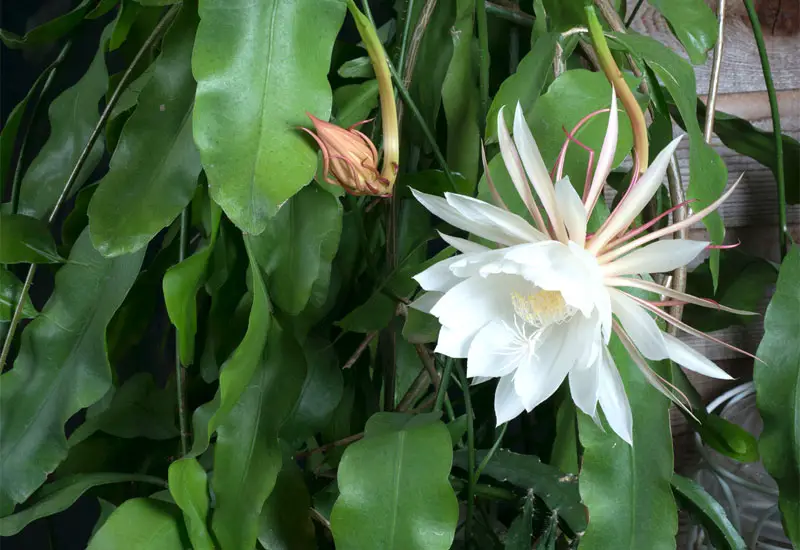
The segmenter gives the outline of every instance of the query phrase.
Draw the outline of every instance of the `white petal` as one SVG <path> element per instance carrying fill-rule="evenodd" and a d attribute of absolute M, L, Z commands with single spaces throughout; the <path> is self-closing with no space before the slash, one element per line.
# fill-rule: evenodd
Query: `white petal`
<path fill-rule="evenodd" d="M 615 153 L 618 136 L 618 117 L 616 93 L 614 87 L 612 86 L 610 111 L 608 125 L 591 184 L 586 204 L 587 212 L 591 212 L 602 192 L 603 186 L 607 177 L 611 170 Z"/>
<path fill-rule="evenodd" d="M 528 126 L 519 102 L 516 107 L 514 123 L 514 139 L 517 149 L 530 181 L 547 213 L 557 238 L 566 243 L 567 237 L 558 213 L 553 185 L 541 154 Z"/>
<path fill-rule="evenodd" d="M 501 377 L 511 373 L 517 367 L 519 355 L 514 353 L 515 334 L 507 325 L 500 321 L 492 321 L 479 330 L 472 341 L 468 351 L 467 374 L 468 378 L 479 377 Z"/>
<path fill-rule="evenodd" d="M 480 244 L 469 240 L 448 235 L 441 232 L 438 232 L 441 238 L 448 244 L 460 252 L 467 254 L 472 253 L 489 251 L 489 248 Z"/>
<path fill-rule="evenodd" d="M 463 256 L 455 256 L 436 263 L 413 277 L 420 285 L 424 290 L 431 291 L 445 292 L 449 290 L 457 284 L 464 280 L 451 272 L 451 265 L 463 258 Z"/>
<path fill-rule="evenodd" d="M 468 354 L 468 350 L 475 335 L 476 330 L 453 329 L 442 325 L 440 329 L 436 348 L 434 352 L 453 358 L 466 358 Z"/>
<path fill-rule="evenodd" d="M 557 182 L 555 186 L 556 197 L 560 213 L 562 217 L 569 235 L 569 239 L 581 247 L 584 247 L 586 238 L 587 214 L 586 210 L 579 196 L 570 182 L 569 177 L 565 177 Z"/>
<path fill-rule="evenodd" d="M 615 289 L 609 289 L 613 312 L 619 320 L 636 347 L 649 360 L 659 360 L 667 358 L 668 354 L 663 336 L 664 335 L 653 318 L 640 306 L 634 301 L 623 293 Z"/>
<path fill-rule="evenodd" d="M 448 203 L 459 211 L 464 217 L 475 221 L 483 227 L 482 231 L 486 238 L 502 244 L 510 245 L 528 242 L 536 242 L 547 239 L 545 235 L 533 227 L 523 218 L 511 212 L 472 197 L 446 192 L 445 197 Z"/>
<path fill-rule="evenodd" d="M 650 166 L 611 214 L 606 223 L 593 238 L 589 245 L 590 250 L 596 252 L 620 232 L 626 229 L 656 193 L 662 182 L 671 157 L 682 137 L 681 135 L 663 149 Z"/>
<path fill-rule="evenodd" d="M 720 368 L 707 358 L 689 346 L 673 336 L 665 333 L 664 336 L 667 349 L 669 353 L 669 358 L 685 368 L 712 378 L 731 380 L 734 378 Z"/>
<path fill-rule="evenodd" d="M 514 310 L 510 294 L 515 291 L 529 292 L 531 285 L 520 277 L 511 275 L 496 275 L 488 278 L 475 277 L 465 280 L 452 288 L 440 299 L 431 311 L 439 320 L 442 325 L 454 329 L 458 329 L 466 333 L 473 334 L 489 322 L 496 320 L 505 321 L 513 325 Z"/>
<path fill-rule="evenodd" d="M 606 349 L 600 371 L 599 382 L 599 403 L 609 425 L 619 437 L 632 446 L 632 415 L 628 399 L 620 376 L 612 357 Z"/>
<path fill-rule="evenodd" d="M 443 292 L 425 292 L 407 307 L 409 307 L 425 313 L 430 313 L 431 310 L 443 295 Z"/>
<path fill-rule="evenodd" d="M 621 258 L 603 266 L 603 272 L 606 277 L 634 274 L 657 273 L 668 272 L 688 264 L 709 245 L 709 242 L 679 239 L 665 239 L 650 244 L 632 252 Z"/>
<path fill-rule="evenodd" d="M 572 398 L 578 408 L 588 415 L 594 417 L 596 413 L 596 406 L 598 401 L 599 379 L 603 358 L 600 354 L 593 365 L 587 369 L 573 369 L 569 375 L 569 385 Z"/>
<path fill-rule="evenodd" d="M 492 377 L 485 377 L 477 376 L 471 379 L 470 386 L 475 386 L 483 383 L 488 381 L 492 379 Z"/>
<path fill-rule="evenodd" d="M 413 195 L 421 204 L 433 214 L 449 224 L 466 231 L 471 232 L 474 228 L 478 225 L 466 218 L 456 209 L 449 204 L 444 198 L 418 191 L 416 189 L 410 188 Z"/>
<path fill-rule="evenodd" d="M 511 374 L 501 378 L 498 384 L 495 395 L 495 411 L 497 426 L 509 421 L 520 415 L 525 409 L 521 400 L 514 391 L 514 385 Z"/>

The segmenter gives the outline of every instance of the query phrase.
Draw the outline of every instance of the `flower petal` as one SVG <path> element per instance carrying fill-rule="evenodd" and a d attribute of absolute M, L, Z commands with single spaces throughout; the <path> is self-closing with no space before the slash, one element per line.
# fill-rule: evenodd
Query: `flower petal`
<path fill-rule="evenodd" d="M 588 369 L 573 369 L 569 374 L 569 385 L 572 398 L 578 408 L 588 415 L 594 417 L 596 413 L 596 408 L 599 396 L 599 379 L 601 372 L 603 359 L 601 354 Z"/>
<path fill-rule="evenodd" d="M 468 351 L 476 331 L 449 328 L 443 325 L 440 329 L 435 352 L 453 358 L 467 358 Z"/>
<path fill-rule="evenodd" d="M 667 239 L 654 242 L 602 267 L 603 274 L 608 277 L 624 275 L 668 272 L 688 264 L 701 252 L 707 248 L 709 242 L 679 239 Z"/>
<path fill-rule="evenodd" d="M 655 321 L 643 308 L 621 291 L 614 289 L 609 289 L 613 312 L 619 320 L 625 331 L 638 349 L 648 360 L 660 360 L 668 357 L 668 353 L 664 342 L 663 333 Z"/>
<path fill-rule="evenodd" d="M 569 235 L 570 240 L 583 248 L 586 240 L 587 212 L 579 196 L 570 182 L 569 177 L 565 177 L 558 181 L 555 185 L 556 198 L 559 210 Z"/>
<path fill-rule="evenodd" d="M 558 211 L 552 182 L 540 152 L 528 126 L 519 102 L 516 107 L 514 123 L 514 139 L 517 149 L 530 181 L 549 218 L 556 236 L 561 242 L 567 242 L 567 236 L 562 224 Z"/>
<path fill-rule="evenodd" d="M 516 214 L 475 198 L 454 193 L 446 192 L 445 197 L 448 203 L 455 208 L 465 217 L 483 226 L 483 232 L 490 236 L 484 237 L 497 242 L 502 242 L 491 236 L 498 233 L 507 241 L 502 243 L 509 245 L 528 242 L 537 242 L 549 238 L 533 227 L 523 218 Z"/>
<path fill-rule="evenodd" d="M 595 170 L 585 204 L 587 214 L 592 211 L 598 199 L 601 195 L 605 181 L 611 170 L 616 149 L 618 137 L 618 116 L 616 92 L 612 84 L 611 101 L 609 115 L 609 119 L 606 132 Z"/>
<path fill-rule="evenodd" d="M 515 340 L 515 333 L 504 323 L 500 321 L 492 321 L 479 330 L 472 341 L 468 351 L 467 374 L 468 378 L 479 377 L 501 377 L 511 373 L 518 366 L 520 354 L 515 352 L 514 348 Z"/>
<path fill-rule="evenodd" d="M 496 420 L 498 426 L 515 418 L 521 414 L 525 409 L 521 400 L 514 390 L 513 375 L 508 375 L 501 378 L 497 386 L 494 403 Z"/>
<path fill-rule="evenodd" d="M 599 403 L 609 425 L 616 434 L 628 444 L 632 446 L 632 414 L 627 396 L 620 375 L 611 355 L 605 349 L 604 358 L 601 364 L 599 379 Z"/>
<path fill-rule="evenodd" d="M 425 291 L 432 291 L 445 292 L 449 290 L 457 284 L 463 281 L 463 278 L 458 277 L 452 272 L 451 267 L 454 263 L 462 260 L 464 256 L 455 256 L 436 263 L 414 276 L 413 278 Z"/>
<path fill-rule="evenodd" d="M 669 358 L 685 368 L 712 378 L 731 380 L 734 378 L 720 368 L 707 358 L 689 346 L 670 334 L 665 333 L 664 336 L 667 349 L 669 353 Z"/>
<path fill-rule="evenodd" d="M 460 252 L 467 254 L 472 253 L 489 251 L 490 249 L 487 247 L 478 243 L 461 238 L 448 235 L 438 231 L 440 237 L 448 244 Z"/>
<path fill-rule="evenodd" d="M 431 310 L 443 295 L 443 292 L 430 291 L 432 292 L 426 292 L 421 295 L 408 306 L 409 307 L 425 313 L 430 313 Z"/>

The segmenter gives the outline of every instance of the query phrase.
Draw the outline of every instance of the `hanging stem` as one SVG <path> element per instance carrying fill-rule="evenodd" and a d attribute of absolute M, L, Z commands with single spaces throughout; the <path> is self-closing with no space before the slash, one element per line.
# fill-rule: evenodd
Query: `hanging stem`
<path fill-rule="evenodd" d="M 480 116 L 481 134 L 483 132 L 489 107 L 489 65 L 488 26 L 485 3 L 481 0 L 477 0 L 475 5 L 476 7 L 476 18 L 478 31 L 479 49 L 479 79 L 481 110 Z"/>
<path fill-rule="evenodd" d="M 439 390 L 437 393 L 434 410 L 438 412 L 442 410 L 452 374 L 454 359 L 448 358 L 445 362 L 440 385 Z"/>
<path fill-rule="evenodd" d="M 181 454 L 183 457 L 187 454 L 189 447 L 188 418 L 186 391 L 185 387 L 186 379 L 186 369 L 182 363 L 180 356 L 180 347 L 178 334 L 176 329 L 175 354 L 175 370 L 178 413 L 180 434 Z M 178 263 L 182 262 L 186 259 L 188 250 L 188 244 L 189 222 L 190 217 L 188 207 L 181 212 L 180 221 L 179 254 Z"/>
<path fill-rule="evenodd" d="M 53 222 L 85 163 L 94 144 L 98 138 L 113 109 L 132 75 L 134 68 L 145 53 L 149 50 L 164 31 L 180 9 L 181 4 L 175 4 L 167 11 L 142 45 L 131 63 L 122 76 L 115 90 L 104 109 L 64 186 L 47 220 L 49 225 Z M 16 329 L 20 321 L 24 304 L 36 271 L 36 265 L 31 263 L 12 317 L 0 356 L 0 371 L 4 368 L 15 334 Z"/>
<path fill-rule="evenodd" d="M 408 0 L 405 13 L 404 23 L 399 55 L 397 59 L 397 67 L 405 67 L 405 57 L 407 50 L 408 37 L 410 32 L 411 22 L 415 1 L 416 0 Z"/>
<path fill-rule="evenodd" d="M 638 0 L 637 4 L 634 7 L 628 19 L 624 24 L 626 28 L 630 26 L 636 16 L 644 1 L 645 0 Z"/>
<path fill-rule="evenodd" d="M 786 255 L 788 246 L 788 232 L 783 147 L 779 108 L 763 34 L 759 20 L 753 4 L 752 0 L 744 0 L 745 5 L 751 25 L 758 50 L 765 82 L 768 94 L 771 113 L 772 123 L 776 154 L 776 176 L 778 192 L 779 212 L 779 242 L 781 258 Z"/>
<path fill-rule="evenodd" d="M 475 464 L 475 445 L 474 422 L 474 415 L 471 401 L 470 388 L 463 369 L 457 361 L 453 361 L 457 375 L 462 385 L 467 418 L 468 471 L 469 471 L 467 494 L 467 506 L 465 532 L 467 547 L 472 539 L 472 528 L 475 499 L 475 486 L 477 478 Z"/>
<path fill-rule="evenodd" d="M 486 1 L 485 4 L 486 13 L 504 19 L 524 27 L 532 27 L 536 19 L 518 8 L 509 7 Z"/>
<path fill-rule="evenodd" d="M 477 482 L 482 472 L 489 463 L 499 447 L 505 435 L 508 424 L 507 422 L 500 425 L 500 432 L 497 436 L 493 445 L 480 464 L 476 469 L 474 477 Z"/>

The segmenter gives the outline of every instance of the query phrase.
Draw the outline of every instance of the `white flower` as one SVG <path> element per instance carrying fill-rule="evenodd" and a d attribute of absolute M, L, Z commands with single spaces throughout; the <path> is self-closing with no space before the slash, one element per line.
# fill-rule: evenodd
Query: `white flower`
<path fill-rule="evenodd" d="M 612 166 L 618 134 L 616 101 L 613 92 L 608 127 L 594 174 L 582 199 L 567 178 L 560 179 L 563 156 L 557 168 L 557 182 L 554 186 L 519 105 L 516 110 L 513 142 L 500 111 L 498 115 L 498 137 L 505 165 L 536 226 L 508 210 L 470 197 L 446 192 L 445 199 L 415 191 L 416 199 L 442 220 L 477 237 L 497 243 L 496 249 L 445 234 L 442 238 L 461 253 L 438 263 L 414 277 L 427 292 L 412 305 L 437 317 L 442 326 L 435 351 L 450 357 L 467 359 L 467 375 L 477 382 L 499 377 L 495 400 L 497 424 L 506 422 L 548 399 L 567 377 L 575 405 L 598 422 L 598 403 L 610 427 L 626 442 L 632 443 L 632 416 L 623 384 L 607 346 L 614 331 L 649 381 L 672 400 L 679 401 L 672 387 L 649 368 L 646 360 L 670 359 L 686 368 L 711 377 L 727 379 L 731 377 L 698 352 L 660 329 L 651 313 L 689 333 L 710 338 L 666 313 L 661 306 L 682 302 L 747 314 L 651 282 L 647 274 L 668 272 L 687 264 L 710 244 L 706 242 L 661 238 L 693 224 L 715 209 L 732 193 L 733 187 L 717 201 L 679 223 L 645 234 L 649 224 L 633 230 L 627 229 L 660 187 L 670 158 L 681 138 L 671 141 L 630 189 L 596 234 L 587 235 L 587 215 L 602 195 L 603 186 Z M 628 292 L 628 288 L 654 293 L 659 301 L 645 300 Z M 503 205 L 490 182 L 495 199 Z"/>

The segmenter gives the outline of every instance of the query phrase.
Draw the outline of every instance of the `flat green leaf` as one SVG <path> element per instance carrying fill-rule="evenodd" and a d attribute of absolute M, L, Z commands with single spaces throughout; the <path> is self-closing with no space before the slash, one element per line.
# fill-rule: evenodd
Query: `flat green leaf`
<path fill-rule="evenodd" d="M 342 86 L 333 91 L 333 111 L 336 124 L 343 127 L 348 127 L 369 118 L 369 114 L 377 107 L 379 92 L 377 80 L 372 79 L 362 83 Z"/>
<path fill-rule="evenodd" d="M 140 4 L 144 6 L 165 6 L 175 4 L 182 0 L 135 0 Z"/>
<path fill-rule="evenodd" d="M 510 526 L 506 537 L 504 546 L 505 550 L 530 550 L 532 545 L 532 526 L 533 514 L 534 494 L 531 490 L 524 500 L 523 507 L 519 515 L 514 520 Z"/>
<path fill-rule="evenodd" d="M 394 316 L 395 306 L 394 300 L 382 293 L 375 293 L 364 303 L 356 308 L 335 324 L 346 331 L 367 333 L 385 328 Z"/>
<path fill-rule="evenodd" d="M 92 537 L 98 531 L 115 510 L 116 510 L 117 506 L 112 503 L 101 498 L 97 498 L 100 509 L 100 514 L 97 520 L 94 525 L 91 535 Z"/>
<path fill-rule="evenodd" d="M 651 5 L 662 14 L 669 24 L 672 31 L 683 45 L 693 64 L 698 65 L 705 63 L 707 59 L 707 52 L 715 45 L 717 38 L 717 19 L 708 5 L 702 0 L 651 0 Z"/>
<path fill-rule="evenodd" d="M 330 420 L 330 417 L 342 398 L 344 384 L 341 368 L 331 343 L 324 340 L 309 339 L 304 344 L 303 349 L 307 371 L 299 396 L 281 429 L 281 437 L 289 441 L 302 441 L 325 428 Z"/>
<path fill-rule="evenodd" d="M 207 528 L 207 521 L 210 507 L 207 474 L 200 464 L 194 460 L 179 460 L 170 465 L 168 475 L 170 493 L 181 510 L 192 546 L 196 550 L 214 550 L 215 547 Z"/>
<path fill-rule="evenodd" d="M 113 120 L 126 112 L 135 108 L 138 104 L 141 93 L 148 84 L 153 76 L 156 65 L 155 63 L 148 66 L 136 79 L 129 83 L 121 94 L 108 119 Z"/>
<path fill-rule="evenodd" d="M 259 518 L 263 505 L 274 487 L 282 462 L 278 436 L 280 428 L 297 399 L 306 374 L 305 362 L 302 351 L 289 332 L 283 330 L 273 321 L 263 361 L 227 418 L 219 427 L 214 453 L 214 472 L 212 486 L 215 497 L 215 506 L 211 526 L 222 550 L 253 548 L 259 531 Z"/>
<path fill-rule="evenodd" d="M 469 194 L 471 194 L 477 182 L 480 165 L 479 155 L 480 139 L 479 117 L 480 101 L 477 79 L 477 66 L 476 51 L 474 47 L 474 26 L 475 0 L 456 0 L 456 18 L 451 31 L 451 39 L 453 43 L 453 54 L 443 82 L 441 94 L 447 125 L 448 136 L 446 154 L 447 164 L 451 170 L 462 174 L 470 184 Z"/>
<path fill-rule="evenodd" d="M 667 399 L 648 383 L 617 338 L 612 336 L 610 350 L 621 375 L 633 414 L 633 447 L 624 442 L 610 429 L 602 430 L 587 415 L 579 413 L 579 437 L 584 450 L 579 481 L 581 495 L 589 511 L 590 522 L 581 542 L 581 549 L 674 549 L 677 526 L 677 512 L 670 484 L 673 473 L 673 452 Z M 654 363 L 650 366 L 661 376 L 668 376 L 665 365 Z"/>
<path fill-rule="evenodd" d="M 120 0 L 98 0 L 93 8 L 86 14 L 85 19 L 96 19 L 101 17 L 116 7 Z"/>
<path fill-rule="evenodd" d="M 408 415 L 393 413 L 377 413 L 367 422 L 364 438 L 346 448 L 338 470 L 338 482 L 340 493 L 331 513 L 331 527 L 337 548 L 344 550 L 360 549 L 369 550 L 379 548 L 387 550 L 446 550 L 452 545 L 458 517 L 458 503 L 448 479 L 452 461 L 452 443 L 447 428 L 439 420 L 423 423 L 407 420 Z"/>
<path fill-rule="evenodd" d="M 0 322 L 9 321 L 12 317 L 21 293 L 23 285 L 21 281 L 12 273 L 4 267 L 0 267 Z M 22 312 L 22 318 L 27 319 L 36 317 L 39 314 L 29 299 L 31 298 L 26 294 L 24 301 Z"/>
<path fill-rule="evenodd" d="M 542 4 L 546 11 L 546 15 L 548 20 L 548 26 L 551 31 L 557 31 L 562 32 L 575 27 L 585 25 L 585 15 L 582 2 L 555 0 L 543 0 Z"/>
<path fill-rule="evenodd" d="M 130 253 L 145 247 L 150 240 L 177 217 L 193 196 L 201 168 L 199 155 L 193 141 L 191 119 L 195 88 L 190 62 L 197 20 L 196 12 L 191 4 L 185 4 L 165 36 L 162 53 L 154 63 L 152 76 L 139 95 L 137 108 L 127 121 L 110 162 L 109 171 L 101 181 L 89 205 L 89 225 L 94 246 L 105 256 L 114 256 Z"/>
<path fill-rule="evenodd" d="M 10 214 L 0 213 L 0 264 L 33 263 L 58 263 L 60 259 L 54 240 L 47 225 L 43 222 L 35 218 L 19 214 Z"/>
<path fill-rule="evenodd" d="M 235 224 L 248 233 L 260 234 L 283 203 L 312 179 L 316 165 L 316 150 L 296 127 L 307 125 L 306 111 L 327 121 L 331 106 L 331 91 L 327 80 L 333 43 L 344 17 L 345 5 L 341 0 L 299 0 L 294 2 L 229 0 L 202 0 L 199 11 L 201 19 L 192 60 L 193 73 L 198 81 L 194 118 L 194 135 L 208 179 L 212 197 Z"/>
<path fill-rule="evenodd" d="M 710 537 L 710 541 L 717 550 L 745 550 L 747 546 L 739 533 L 729 520 L 723 507 L 697 483 L 690 479 L 674 474 L 672 478 L 672 486 L 675 496 L 681 507 L 689 511 L 695 520 L 702 525 Z"/>
<path fill-rule="evenodd" d="M 95 473 L 93 474 L 80 474 L 61 479 L 49 485 L 43 487 L 41 497 L 24 510 L 0 519 L 0 536 L 6 537 L 15 535 L 32 522 L 40 518 L 52 515 L 67 509 L 82 495 L 88 490 L 94 487 L 110 484 L 130 482 L 159 483 L 157 479 L 150 476 L 134 474 L 116 473 Z"/>
<path fill-rule="evenodd" d="M 310 185 L 303 189 L 282 206 L 276 215 L 267 222 L 265 230 L 259 235 L 251 238 L 256 257 L 266 273 L 270 295 L 277 306 L 287 313 L 295 315 L 301 312 L 309 301 L 313 285 L 321 273 L 329 277 L 331 264 L 338 248 L 342 224 L 342 209 L 338 199 L 315 185 Z"/>
<path fill-rule="evenodd" d="M 260 518 L 258 541 L 267 550 L 316 550 L 315 531 L 310 514 L 311 499 L 300 469 L 292 460 L 285 461 L 278 476 L 273 490 L 263 507 Z"/>
<path fill-rule="evenodd" d="M 440 328 L 440 325 L 436 317 L 413 308 L 408 308 L 402 332 L 403 337 L 410 343 L 420 344 L 429 343 L 437 341 Z"/>
<path fill-rule="evenodd" d="M 93 6 L 92 0 L 82 0 L 78 5 L 70 11 L 26 32 L 23 37 L 6 30 L 0 28 L 0 38 L 6 47 L 13 49 L 41 46 L 54 42 L 66 35 L 79 25 Z"/>
<path fill-rule="evenodd" d="M 504 107 L 504 117 L 508 128 L 512 129 L 514 114 L 518 102 L 521 106 L 524 113 L 529 114 L 541 94 L 547 81 L 548 76 L 552 71 L 552 65 L 559 34 L 551 31 L 537 38 L 531 50 L 522 58 L 515 72 L 502 83 L 497 93 L 494 97 L 486 119 L 486 139 L 487 143 L 497 142 L 497 117 L 500 109 Z M 591 88 L 583 88 L 581 92 L 589 92 Z M 609 86 L 608 99 L 610 104 L 610 88 Z"/>
<path fill-rule="evenodd" d="M 118 550 L 122 548 L 129 550 L 184 550 L 191 547 L 183 525 L 179 508 L 173 504 L 149 498 L 133 498 L 125 501 L 115 510 L 89 542 L 87 550 Z"/>
<path fill-rule="evenodd" d="M 337 74 L 343 78 L 374 78 L 375 74 L 369 56 L 362 56 L 345 61 L 337 70 Z"/>
<path fill-rule="evenodd" d="M 215 203 L 211 202 L 211 228 L 210 241 L 207 246 L 196 252 L 188 258 L 167 270 L 164 276 L 162 285 L 166 307 L 171 322 L 176 327 L 181 364 L 189 366 L 194 363 L 195 337 L 197 330 L 197 293 L 205 282 L 209 261 L 217 240 L 221 216 L 221 211 Z"/>
<path fill-rule="evenodd" d="M 103 33 L 99 43 L 98 51 L 86 72 L 77 83 L 63 92 L 53 100 L 48 109 L 50 125 L 50 134 L 47 140 L 28 168 L 21 182 L 19 212 L 34 217 L 43 218 L 51 211 L 100 118 L 99 103 L 105 96 L 108 82 L 108 75 L 104 57 L 110 26 Z M 95 143 L 70 191 L 70 196 L 78 191 L 97 166 L 103 154 L 104 146 L 102 135 Z"/>
<path fill-rule="evenodd" d="M 800 338 L 800 284 L 800 246 L 794 245 L 783 261 L 777 284 L 777 289 L 767 310 L 764 323 L 765 334 L 756 354 L 762 360 L 755 363 L 754 372 L 758 408 L 764 423 L 764 429 L 760 438 L 759 448 L 765 468 L 777 482 L 779 490 L 779 502 L 784 528 L 790 540 L 795 544 L 800 544 Z"/>
<path fill-rule="evenodd" d="M 635 57 L 643 60 L 662 82 L 674 101 L 686 125 L 690 147 L 688 199 L 697 199 L 692 208 L 697 211 L 709 205 L 721 195 L 727 182 L 727 168 L 717 152 L 704 141 L 703 133 L 695 116 L 697 96 L 695 75 L 692 66 L 677 54 L 653 38 L 630 32 L 625 33 L 613 33 L 614 38 L 618 41 Z M 703 220 L 713 243 L 721 243 L 724 237 L 724 226 L 718 213 L 714 212 L 706 216 Z M 711 273 L 716 286 L 719 269 L 719 250 L 713 250 L 710 257 Z"/>
<path fill-rule="evenodd" d="M 565 474 L 554 467 L 543 463 L 536 456 L 519 454 L 500 448 L 482 471 L 482 475 L 526 489 L 532 490 L 550 509 L 558 513 L 575 534 L 582 533 L 586 528 L 586 515 L 578 490 L 577 477 L 571 474 Z M 458 451 L 455 456 L 455 464 L 463 469 L 467 466 L 467 451 Z M 476 462 L 480 463 L 488 451 L 476 451 Z"/>
<path fill-rule="evenodd" d="M 111 386 L 111 374 L 106 353 L 105 333 L 107 325 L 136 279 L 143 259 L 143 252 L 110 260 L 103 257 L 91 246 L 88 232 L 84 232 L 74 246 L 68 263 L 56 273 L 55 289 L 39 317 L 29 324 L 22 333 L 20 351 L 14 362 L 14 367 L 0 377 L 0 414 L 3 419 L 3 429 L 0 433 L 0 511 L 8 512 L 12 502 L 23 503 L 67 455 L 67 443 L 64 433 L 64 425 L 75 413 L 101 399 Z"/>
<path fill-rule="evenodd" d="M 61 226 L 61 250 L 69 250 L 83 231 L 88 226 L 88 207 L 90 200 L 97 188 L 96 184 L 86 186 L 78 192 L 71 209 L 65 218 Z"/>

